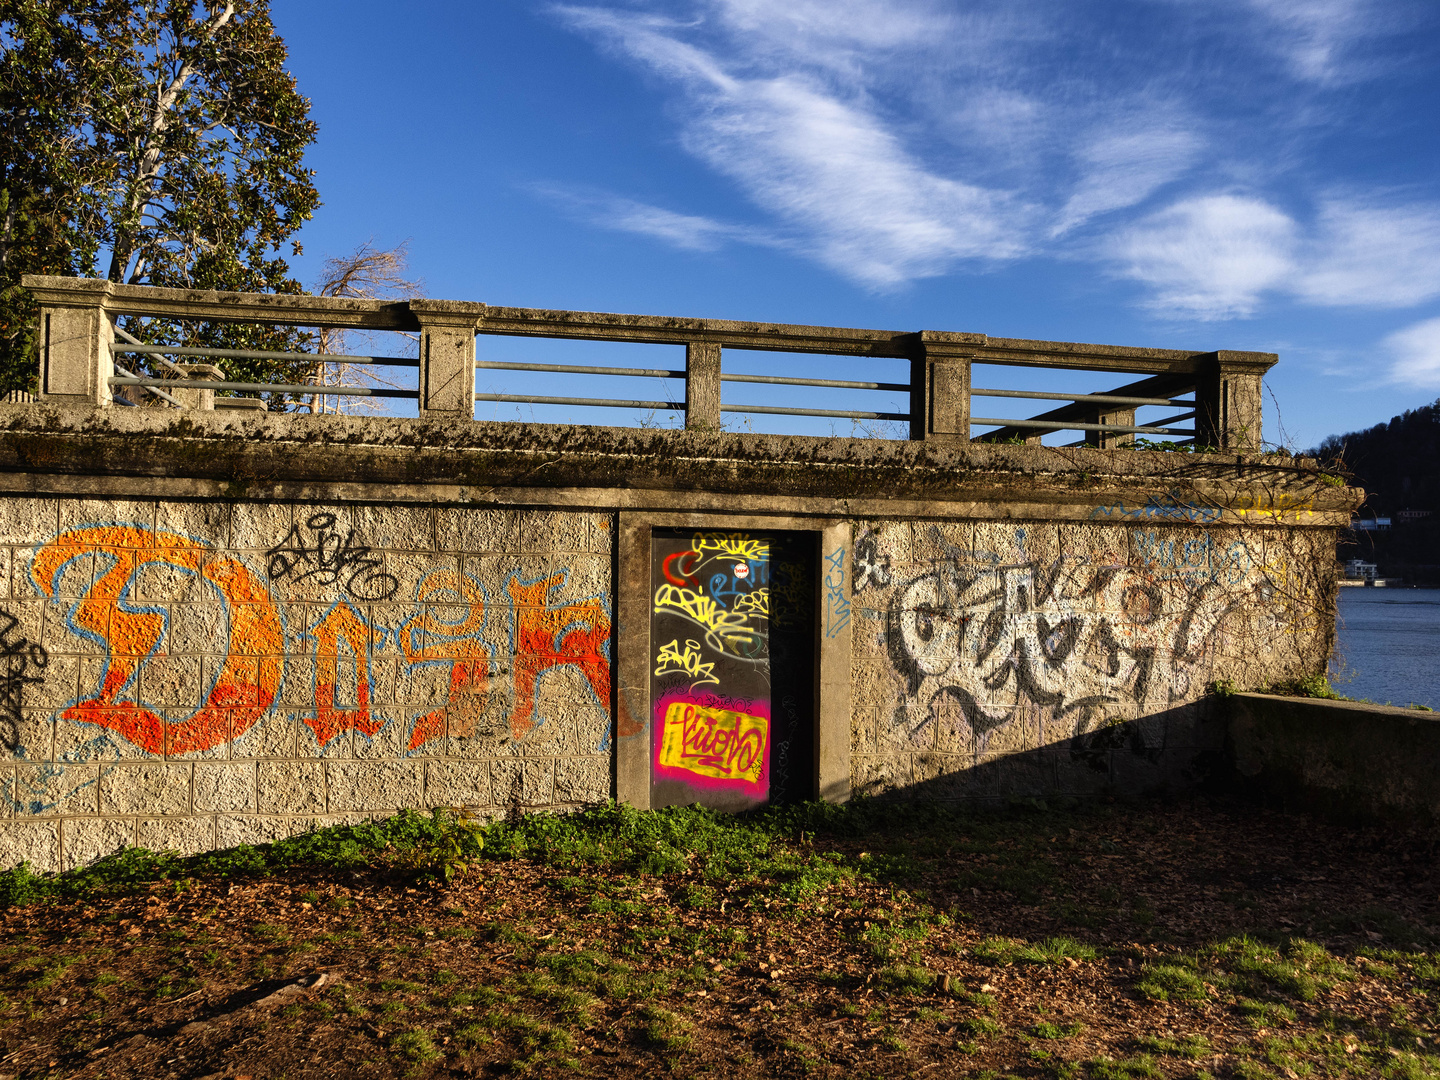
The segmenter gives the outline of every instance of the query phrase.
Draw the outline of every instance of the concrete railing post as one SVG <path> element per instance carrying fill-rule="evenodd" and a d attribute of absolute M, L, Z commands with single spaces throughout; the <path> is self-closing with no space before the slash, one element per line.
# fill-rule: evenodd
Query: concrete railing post
<path fill-rule="evenodd" d="M 970 437 L 970 401 L 972 353 L 964 348 L 969 342 L 950 340 L 972 336 L 927 332 L 920 333 L 918 346 L 911 363 L 911 439 L 968 442 Z"/>
<path fill-rule="evenodd" d="M 41 400 L 70 405 L 102 407 L 112 404 L 112 391 L 108 381 L 113 374 L 113 361 L 110 346 L 114 339 L 113 321 L 104 307 L 111 288 L 107 280 L 39 278 L 27 275 L 22 281 L 39 303 L 40 378 L 39 383 Z"/>
<path fill-rule="evenodd" d="M 1261 450 L 1262 444 L 1263 374 L 1279 360 L 1277 354 L 1252 352 L 1218 351 L 1208 355 L 1196 382 L 1196 444 L 1224 450 Z"/>
<path fill-rule="evenodd" d="M 188 380 L 217 382 L 225 380 L 225 372 L 215 364 L 175 364 L 175 370 L 166 369 L 165 377 Z M 186 410 L 214 411 L 215 391 L 207 389 L 185 389 L 179 388 L 169 389 L 162 387 Z"/>
<path fill-rule="evenodd" d="M 421 325 L 419 388 L 419 414 L 421 418 L 445 419 L 472 419 L 474 415 L 476 330 L 485 313 L 486 305 L 482 303 L 417 299 L 409 301 L 409 308 Z"/>
<path fill-rule="evenodd" d="M 1134 445 L 1135 433 L 1127 433 L 1094 431 L 1086 433 L 1086 444 L 1103 449 L 1113 449 Z M 1123 426 L 1135 426 L 1136 410 L 1132 407 L 1097 412 L 1090 417 L 1086 421 L 1102 424 L 1111 424 Z"/>
<path fill-rule="evenodd" d="M 721 428 L 721 379 L 722 345 L 714 343 L 689 343 L 686 347 L 686 405 L 685 428 L 716 431 Z"/>

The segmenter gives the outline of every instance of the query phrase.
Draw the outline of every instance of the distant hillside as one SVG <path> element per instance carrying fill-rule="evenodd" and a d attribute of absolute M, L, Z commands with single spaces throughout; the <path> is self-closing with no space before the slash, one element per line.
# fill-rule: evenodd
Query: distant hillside
<path fill-rule="evenodd" d="M 1341 459 L 1353 477 L 1353 483 L 1364 488 L 1369 495 L 1365 510 L 1384 515 L 1406 508 L 1440 510 L 1440 400 L 1433 404 L 1407 411 L 1387 422 L 1362 431 L 1328 437 L 1314 453 L 1323 461 Z"/>
<path fill-rule="evenodd" d="M 1353 484 L 1366 489 L 1367 499 L 1362 515 L 1390 516 L 1394 523 L 1390 532 L 1371 536 L 1360 535 L 1341 543 L 1340 558 L 1360 557 L 1378 563 L 1382 573 L 1421 583 L 1440 583 L 1440 400 L 1432 404 L 1408 411 L 1370 429 L 1328 437 L 1313 454 L 1325 462 L 1341 460 Z M 1396 518 L 1398 510 L 1432 510 L 1432 517 L 1404 524 Z"/>

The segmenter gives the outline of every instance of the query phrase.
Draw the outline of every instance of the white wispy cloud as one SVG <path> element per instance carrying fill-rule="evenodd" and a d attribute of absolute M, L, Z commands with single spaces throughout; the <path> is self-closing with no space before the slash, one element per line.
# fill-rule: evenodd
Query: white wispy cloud
<path fill-rule="evenodd" d="M 1257 197 L 1227 194 L 1185 199 L 1116 233 L 1112 257 L 1123 275 L 1142 282 L 1153 291 L 1147 306 L 1164 315 L 1213 320 L 1252 315 L 1266 293 L 1281 294 L 1315 306 L 1378 309 L 1411 307 L 1440 296 L 1440 206 L 1425 204 L 1384 204 L 1376 200 L 1328 198 L 1307 226 L 1275 206 Z"/>
<path fill-rule="evenodd" d="M 1296 280 L 1294 292 L 1302 299 L 1319 305 L 1385 308 L 1411 307 L 1440 295 L 1440 206 L 1429 204 L 1384 205 L 1376 200 L 1331 199 L 1323 203 L 1310 245 L 1309 260 Z"/>
<path fill-rule="evenodd" d="M 1393 358 L 1390 374 L 1391 381 L 1424 389 L 1440 389 L 1440 318 L 1431 318 L 1391 334 L 1383 343 Z"/>
<path fill-rule="evenodd" d="M 1296 77 L 1317 82 L 1329 82 L 1361 78 L 1374 73 L 1375 63 L 1355 55 L 1355 46 L 1393 29 L 1395 24 L 1395 5 L 1382 5 L 1369 0 L 1245 0 L 1246 4 L 1270 23 L 1274 31 L 1264 39 L 1286 62 Z"/>
<path fill-rule="evenodd" d="M 618 194 L 570 196 L 570 210 L 595 223 L 697 252 L 732 243 L 764 243 L 800 254 L 869 289 L 892 290 L 919 279 L 1035 256 L 1081 257 L 1143 285 L 1145 307 L 1168 318 L 1223 319 L 1253 315 L 1271 295 L 1311 305 L 1403 308 L 1440 296 L 1440 201 L 1330 190 L 1325 160 L 1306 162 L 1301 132 L 1324 128 L 1336 88 L 1381 70 L 1376 47 L 1406 25 L 1405 0 L 1151 0 L 1161 38 L 1130 38 L 1129 16 L 1064 0 L 970 0 L 964 6 L 938 0 L 592 0 L 551 9 L 556 18 L 667 87 L 678 145 L 735 186 L 754 210 L 754 221 L 727 223 L 692 207 L 663 208 Z"/>
<path fill-rule="evenodd" d="M 796 244 L 827 266 L 863 285 L 883 289 L 947 271 L 960 259 L 1010 259 L 1024 253 L 1030 208 L 1012 194 L 955 179 L 926 167 L 860 93 L 841 94 L 813 72 L 755 75 L 739 73 L 715 56 L 673 36 L 675 23 L 602 9 L 562 8 L 572 25 L 603 35 L 609 44 L 682 85 L 691 103 L 681 133 L 682 144 L 717 171 L 733 179 L 755 204 L 774 215 L 799 237 Z M 753 13 L 738 9 L 736 17 L 753 18 Z"/>
<path fill-rule="evenodd" d="M 1094 217 L 1115 210 L 1128 208 L 1144 201 L 1158 189 L 1185 173 L 1194 162 L 1205 143 L 1197 132 L 1176 125 L 1110 132 L 1078 147 L 1074 154 L 1082 169 L 1079 181 L 1059 213 L 1058 219 L 1050 232 L 1051 237 L 1061 236 Z"/>
<path fill-rule="evenodd" d="M 1126 276 L 1143 282 L 1155 291 L 1150 305 L 1163 313 L 1203 319 L 1227 318 L 1252 314 L 1264 293 L 1283 284 L 1293 271 L 1292 253 L 1297 242 L 1294 222 L 1281 211 L 1259 199 L 1230 195 L 1213 195 L 1181 201 L 1115 236 L 1116 254 Z"/>
<path fill-rule="evenodd" d="M 760 229 L 721 221 L 701 215 L 686 214 L 592 188 L 551 183 L 531 184 L 534 193 L 558 205 L 577 218 L 604 228 L 648 237 L 685 251 L 707 252 L 716 250 L 730 242 L 770 246 L 784 246 L 776 237 Z"/>

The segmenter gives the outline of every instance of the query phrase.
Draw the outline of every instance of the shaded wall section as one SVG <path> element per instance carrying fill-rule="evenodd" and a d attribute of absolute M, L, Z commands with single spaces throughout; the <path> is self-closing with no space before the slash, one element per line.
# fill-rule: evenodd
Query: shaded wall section
<path fill-rule="evenodd" d="M 864 522 L 858 524 L 854 550 L 855 630 L 853 654 L 852 785 L 860 793 L 907 792 L 929 798 L 991 798 L 1130 793 L 1187 786 L 1202 778 L 1224 744 L 1224 729 L 1208 690 L 1217 679 L 1251 686 L 1322 666 L 1332 645 L 1334 589 L 1326 539 L 1315 533 L 1179 524 L 1112 525 L 1029 522 Z"/>
<path fill-rule="evenodd" d="M 1364 703 L 1243 693 L 1224 700 L 1222 707 L 1228 724 L 1229 754 L 1234 770 L 1231 778 L 1241 792 L 1293 809 L 1314 811 L 1345 820 L 1373 820 L 1431 824 L 1440 820 L 1440 722 L 1433 713 Z"/>

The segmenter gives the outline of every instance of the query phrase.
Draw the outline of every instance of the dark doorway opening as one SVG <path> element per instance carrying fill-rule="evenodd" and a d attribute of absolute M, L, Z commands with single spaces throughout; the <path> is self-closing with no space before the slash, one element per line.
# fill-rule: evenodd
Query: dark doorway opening
<path fill-rule="evenodd" d="M 816 798 L 817 735 L 815 701 L 816 639 L 815 626 L 818 537 L 813 533 L 655 529 L 652 534 L 650 597 L 651 643 L 651 806 L 699 803 L 729 811 Z"/>

